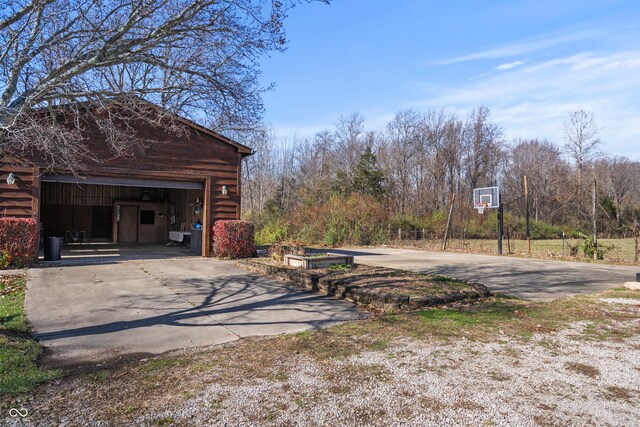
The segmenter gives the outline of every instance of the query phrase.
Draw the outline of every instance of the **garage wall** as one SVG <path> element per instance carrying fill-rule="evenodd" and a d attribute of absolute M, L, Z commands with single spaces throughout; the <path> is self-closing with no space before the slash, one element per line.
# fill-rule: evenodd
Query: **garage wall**
<path fill-rule="evenodd" d="M 11 158 L 4 158 L 0 164 L 0 216 L 38 219 L 39 199 L 40 190 L 39 169 Z M 6 180 L 9 173 L 13 173 L 16 178 L 16 182 L 12 185 L 7 184 Z"/>

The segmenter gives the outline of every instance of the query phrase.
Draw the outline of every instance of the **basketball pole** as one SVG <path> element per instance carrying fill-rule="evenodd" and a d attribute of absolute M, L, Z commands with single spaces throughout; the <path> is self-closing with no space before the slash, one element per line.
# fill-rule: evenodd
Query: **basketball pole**
<path fill-rule="evenodd" d="M 528 180 L 526 174 L 524 177 L 525 206 L 526 208 L 526 234 L 528 249 L 528 256 L 531 256 L 531 243 L 530 224 L 529 203 L 528 184 Z"/>
<path fill-rule="evenodd" d="M 498 255 L 502 255 L 503 253 L 502 247 L 503 233 L 503 205 L 500 199 L 498 207 L 498 214 L 497 212 L 498 218 Z"/>

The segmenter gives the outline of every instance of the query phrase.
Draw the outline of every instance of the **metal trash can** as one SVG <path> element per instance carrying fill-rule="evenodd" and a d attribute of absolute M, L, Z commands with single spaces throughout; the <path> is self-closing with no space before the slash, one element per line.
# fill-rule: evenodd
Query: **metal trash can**
<path fill-rule="evenodd" d="M 61 252 L 63 240 L 61 237 L 44 237 L 44 261 L 61 261 Z"/>

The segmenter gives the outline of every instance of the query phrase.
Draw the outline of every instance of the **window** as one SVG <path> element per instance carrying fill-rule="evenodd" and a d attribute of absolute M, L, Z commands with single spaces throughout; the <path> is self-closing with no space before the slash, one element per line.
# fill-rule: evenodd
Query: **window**
<path fill-rule="evenodd" d="M 153 210 L 141 210 L 140 213 L 140 224 L 144 224 L 151 225 L 155 224 L 155 211 Z"/>

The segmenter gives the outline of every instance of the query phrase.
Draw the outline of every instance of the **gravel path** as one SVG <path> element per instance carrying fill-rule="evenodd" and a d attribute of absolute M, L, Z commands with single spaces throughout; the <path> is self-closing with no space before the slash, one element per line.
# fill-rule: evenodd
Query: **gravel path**
<path fill-rule="evenodd" d="M 282 375 L 268 378 L 240 378 L 231 383 L 202 375 L 201 386 L 193 395 L 186 393 L 180 401 L 163 403 L 160 410 L 143 416 L 131 415 L 129 425 L 191 425 L 198 426 L 221 425 L 239 426 L 262 425 L 319 425 L 342 426 L 365 425 L 481 425 L 504 426 L 567 425 L 602 425 L 625 426 L 637 425 L 640 418 L 640 333 L 626 339 L 588 340 L 588 322 L 577 322 L 558 332 L 536 334 L 528 341 L 508 338 L 486 343 L 460 339 L 455 342 L 424 342 L 408 338 L 395 342 L 384 350 L 367 352 L 341 360 L 316 361 L 300 354 L 278 361 Z M 64 384 L 75 390 L 67 402 L 66 415 L 53 420 L 27 421 L 24 425 L 50 425 L 50 421 L 60 425 L 111 425 L 108 420 L 96 420 L 85 398 L 108 390 L 88 390 L 86 384 L 78 379 Z M 640 332 L 640 318 L 624 324 Z M 44 407 L 41 402 L 31 409 L 43 416 Z M 11 425 L 23 425 L 16 420 L 9 420 Z M 55 387 L 50 388 L 51 397 L 55 392 Z M 46 393 L 39 400 L 47 399 Z"/>
<path fill-rule="evenodd" d="M 572 328 L 554 336 L 538 336 L 528 345 L 508 341 L 485 344 L 463 340 L 453 345 L 433 346 L 408 340 L 385 352 L 370 352 L 335 363 L 334 376 L 324 373 L 310 360 L 302 360 L 293 368 L 286 382 L 261 381 L 230 388 L 211 385 L 202 396 L 187 402 L 182 407 L 136 421 L 141 425 L 154 418 L 170 417 L 177 421 L 199 425 L 211 424 L 248 425 L 256 424 L 289 425 L 466 425 L 532 426 L 537 425 L 635 425 L 640 419 L 640 336 L 626 342 L 597 345 L 572 339 L 585 325 L 577 324 Z M 257 412 L 266 412 L 266 419 L 256 419 Z M 219 403 L 212 410 L 211 401 Z"/>

